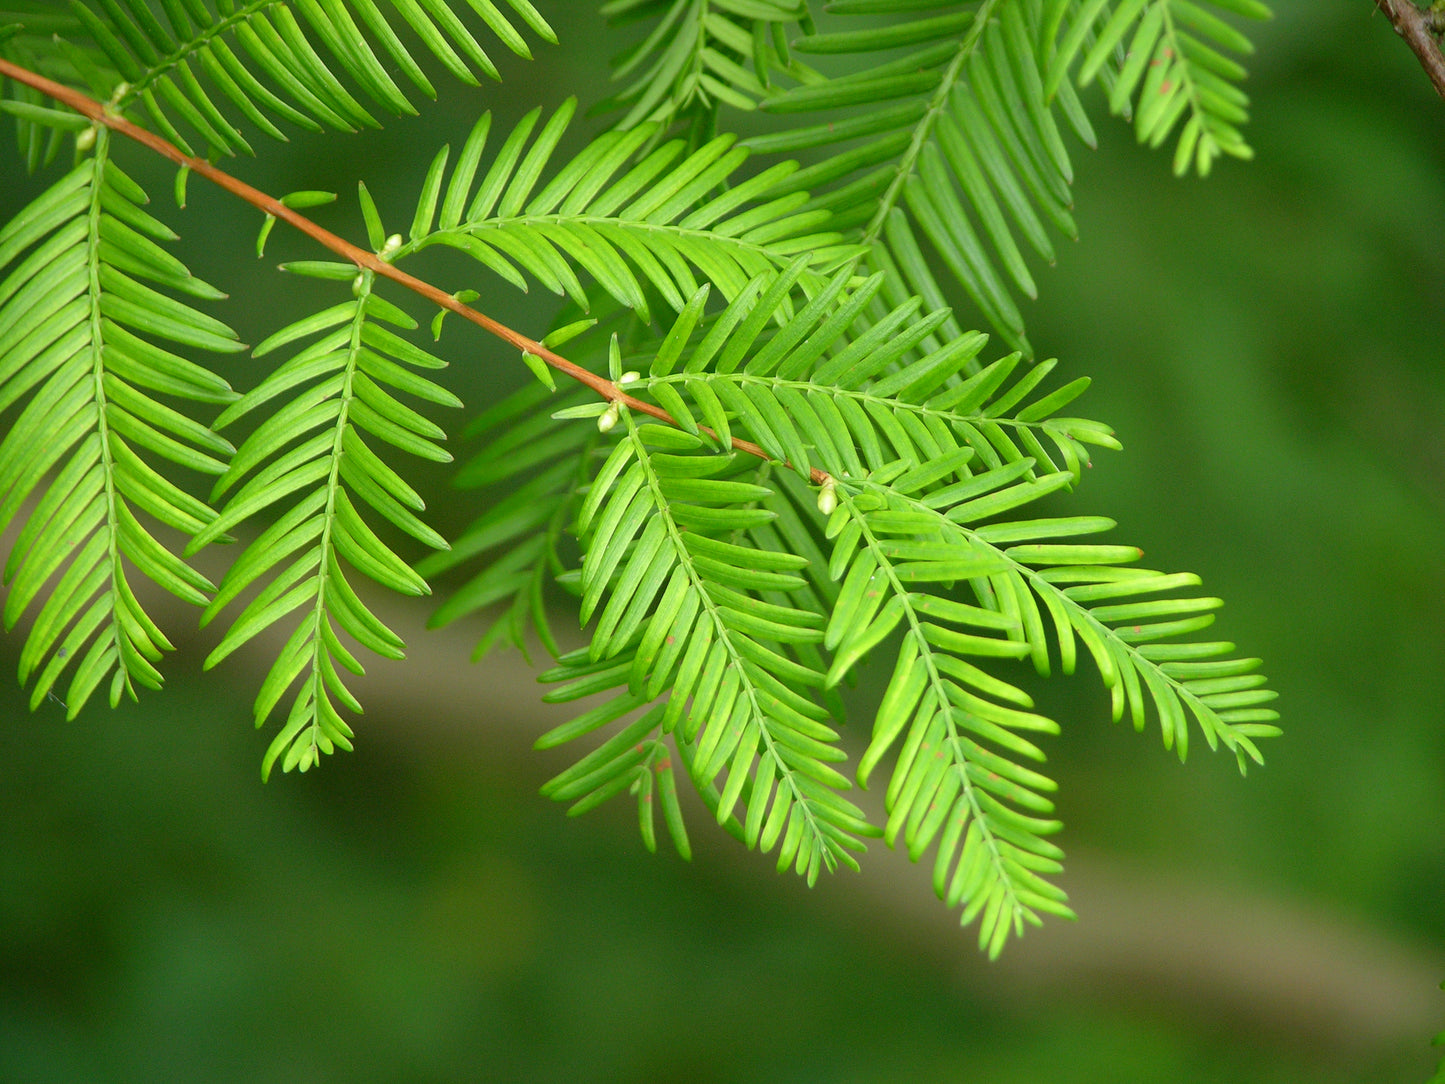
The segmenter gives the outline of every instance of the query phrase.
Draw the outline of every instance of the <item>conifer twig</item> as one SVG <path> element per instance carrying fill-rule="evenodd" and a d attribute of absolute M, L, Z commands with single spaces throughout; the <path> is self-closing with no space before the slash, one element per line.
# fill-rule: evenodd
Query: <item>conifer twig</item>
<path fill-rule="evenodd" d="M 588 387 L 609 402 L 618 403 L 680 429 L 676 420 L 662 408 L 626 394 L 617 384 L 561 356 L 540 343 L 474 309 L 439 288 L 402 271 L 378 255 L 333 234 L 275 198 L 226 173 L 207 160 L 188 155 L 167 140 L 136 125 L 103 104 L 75 90 L 0 58 L 0 74 L 41 92 L 95 122 L 142 145 L 165 158 L 196 173 L 268 215 L 284 221 L 358 267 L 399 284 L 440 307 L 452 311 L 523 352 L 538 356 L 552 367 Z M 756 443 L 733 437 L 731 447 L 766 460 L 774 458 Z M 811 469 L 812 484 L 823 485 L 832 479 L 826 471 Z M 715 438 L 716 434 L 705 427 L 698 427 Z"/>

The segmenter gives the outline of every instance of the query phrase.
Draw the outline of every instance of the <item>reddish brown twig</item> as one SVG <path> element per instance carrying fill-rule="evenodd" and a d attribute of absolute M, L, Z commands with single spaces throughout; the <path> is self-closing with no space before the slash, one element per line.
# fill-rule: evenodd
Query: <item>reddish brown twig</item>
<path fill-rule="evenodd" d="M 1439 29 L 1431 13 L 1422 10 L 1411 0 L 1374 0 L 1377 6 L 1391 22 L 1395 30 L 1406 42 L 1414 53 L 1440 96 L 1445 99 L 1445 59 L 1436 36 Z"/>
<path fill-rule="evenodd" d="M 395 282 L 442 308 L 452 311 L 520 350 L 541 357 L 547 364 L 588 387 L 607 400 L 618 403 L 679 428 L 677 421 L 664 409 L 626 394 L 614 383 L 566 359 L 536 341 L 496 321 L 436 287 L 402 271 L 373 253 L 358 247 L 323 228 L 277 200 L 220 169 L 208 161 L 188 155 L 168 141 L 136 125 L 88 96 L 0 58 L 0 74 L 32 87 L 97 123 L 141 144 L 161 156 L 196 173 L 267 214 L 286 222 L 352 264 Z M 766 460 L 774 458 L 755 443 L 733 437 L 731 447 Z M 828 473 L 813 467 L 810 475 L 815 486 L 830 481 Z M 712 430 L 699 427 L 715 438 Z"/>

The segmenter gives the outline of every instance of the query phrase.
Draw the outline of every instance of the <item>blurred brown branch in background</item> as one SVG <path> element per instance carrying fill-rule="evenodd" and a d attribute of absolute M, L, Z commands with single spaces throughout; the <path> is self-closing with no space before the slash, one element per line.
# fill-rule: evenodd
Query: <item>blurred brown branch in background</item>
<path fill-rule="evenodd" d="M 1441 52 L 1438 36 L 1445 27 L 1445 15 L 1434 9 L 1422 10 L 1411 0 L 1375 0 L 1377 7 L 1389 18 L 1397 33 L 1405 40 L 1417 57 L 1438 93 L 1445 99 L 1445 56 Z"/>

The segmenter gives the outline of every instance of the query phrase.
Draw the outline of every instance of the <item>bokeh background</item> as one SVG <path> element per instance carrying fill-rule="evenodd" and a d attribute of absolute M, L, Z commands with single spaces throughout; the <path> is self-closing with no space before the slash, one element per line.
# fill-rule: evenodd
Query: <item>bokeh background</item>
<path fill-rule="evenodd" d="M 1423 1082 L 1438 1060 L 1427 1041 L 1445 1022 L 1445 566 L 1445 243 L 1445 107 L 1369 0 L 1279 0 L 1251 64 L 1253 163 L 1223 162 L 1208 181 L 1180 180 L 1096 108 L 1102 147 L 1076 154 L 1079 244 L 1067 246 L 1027 317 L 1039 352 L 1096 381 L 1079 411 L 1114 424 L 1127 450 L 1100 456 L 1073 508 L 1112 515 L 1155 567 L 1196 570 L 1227 602 L 1220 633 L 1266 659 L 1288 730 L 1247 778 L 1198 742 L 1188 765 L 1108 717 L 1106 699 L 1087 675 L 1034 690 L 1065 730 L 1048 748 L 1071 862 L 1063 879 L 1081 919 L 1036 930 L 990 965 L 929 892 L 928 875 L 875 843 L 860 875 L 839 875 L 810 891 L 693 816 L 694 861 L 643 851 L 625 803 L 570 822 L 536 790 L 572 753 L 533 753 L 530 742 L 556 718 L 536 702 L 531 671 L 513 654 L 467 664 L 474 628 L 429 635 L 423 609 L 388 609 L 413 658 L 370 668 L 356 752 L 262 786 L 256 769 L 269 737 L 250 728 L 249 703 L 267 658 L 256 650 L 202 679 L 199 664 L 219 634 L 175 610 L 168 691 L 112 712 L 97 706 L 69 725 L 53 702 L 30 714 L 12 680 L 0 686 L 0 1081 L 554 1081 Z M 342 187 L 325 224 L 363 237 L 351 184 L 364 178 L 398 230 L 436 146 L 459 143 L 482 107 L 507 125 L 532 105 L 598 97 L 606 76 L 603 24 L 588 2 L 543 4 L 565 41 L 477 92 L 445 87 L 439 107 L 374 134 L 294 142 L 234 171 L 269 191 Z M 193 181 L 188 211 L 166 210 L 193 270 L 237 296 L 222 314 L 249 343 L 327 299 L 273 273 L 276 260 L 318 255 L 278 231 L 264 262 L 250 255 L 256 215 Z M 452 324 L 441 344 L 469 406 L 519 382 L 520 366 L 497 345 Z M 488 282 L 483 306 L 528 331 L 546 327 L 554 303 Z M 454 530 L 468 521 L 474 496 L 448 492 L 438 471 L 429 492 L 437 520 Z M 0 202 L 6 219 L 38 186 L 0 153 Z M 170 174 L 133 154 L 124 160 L 166 208 Z M 244 356 L 227 371 L 243 389 L 259 377 Z M 12 673 L 20 640 L 0 641 L 0 669 Z"/>

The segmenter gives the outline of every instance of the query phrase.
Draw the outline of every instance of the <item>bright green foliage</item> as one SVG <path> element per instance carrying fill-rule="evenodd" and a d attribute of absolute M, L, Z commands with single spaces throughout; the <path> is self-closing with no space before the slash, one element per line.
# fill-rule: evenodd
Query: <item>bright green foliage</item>
<path fill-rule="evenodd" d="M 290 713 L 263 760 L 263 775 L 284 752 L 283 769 L 306 768 L 336 745 L 349 750 L 352 733 L 332 702 L 333 696 L 353 712 L 361 708 L 340 677 L 337 664 L 359 675 L 365 671 L 338 636 L 338 626 L 356 643 L 387 658 L 401 659 L 404 643 L 362 603 L 345 575 L 346 566 L 403 595 L 431 594 L 426 582 L 374 532 L 360 512 L 361 505 L 427 546 L 446 550 L 447 542 L 415 515 L 425 509 L 421 497 L 371 446 L 382 442 L 424 459 L 447 463 L 453 457 L 435 442 L 446 437 L 440 427 L 395 397 L 395 391 L 435 405 L 461 406 L 455 395 L 412 370 L 444 368 L 445 363 L 395 335 L 384 324 L 415 330 L 417 323 L 373 292 L 373 274 L 358 276 L 356 297 L 279 331 L 253 351 L 258 356 L 318 332 L 328 332 L 272 372 L 258 387 L 229 406 L 214 424 L 220 429 L 282 395 L 293 396 L 243 442 L 212 492 L 212 500 L 231 494 L 218 518 L 191 542 L 194 550 L 284 499 L 293 502 L 234 562 L 202 617 L 203 626 L 249 586 L 289 559 L 290 563 L 244 608 L 206 662 L 207 669 L 285 616 L 302 609 L 304 614 L 267 676 L 255 702 L 255 722 L 261 727 L 287 690 L 302 679 Z M 306 267 L 325 278 L 333 264 Z"/>
<path fill-rule="evenodd" d="M 936 842 L 935 885 L 940 896 L 980 920 L 981 943 L 994 952 L 1039 911 L 1067 914 L 1062 895 L 1041 876 L 1060 870 L 1048 779 L 1023 763 L 1044 758 L 1027 734 L 1057 732 L 1057 723 L 1032 713 L 1030 697 L 991 671 L 1000 660 L 1026 659 L 1047 675 L 1052 651 L 1071 674 L 1081 641 L 1113 695 L 1115 719 L 1127 712 L 1141 730 L 1151 703 L 1166 744 L 1186 754 L 1190 716 L 1209 742 L 1258 761 L 1253 738 L 1275 733 L 1255 659 L 1229 660 L 1229 643 L 1164 643 L 1209 626 L 1219 599 L 1172 596 L 1198 579 L 1131 568 L 1137 548 L 1073 540 L 1114 526 L 1102 517 L 1019 518 L 1026 506 L 1076 482 L 1090 443 L 1116 446 L 1104 426 L 1056 415 L 1088 382 L 1037 394 L 1048 364 L 1011 381 L 1020 360 L 1014 354 L 966 376 L 985 337 L 973 336 L 911 360 L 930 321 L 898 335 L 915 306 L 896 309 L 856 342 L 846 343 L 849 307 L 865 305 L 882 284 L 877 274 L 848 297 L 841 274 L 781 327 L 768 318 L 800 269 L 764 276 L 713 320 L 678 323 L 629 389 L 669 403 L 684 433 L 621 416 L 628 429 L 601 464 L 575 515 L 585 554 L 578 580 L 583 621 L 596 618 L 592 646 L 543 678 L 571 683 L 547 699 L 567 700 L 616 688 L 613 698 L 542 738 L 549 745 L 573 739 L 666 697 L 551 785 L 555 797 L 588 806 L 633 785 L 647 814 L 648 741 L 672 733 L 682 761 L 721 822 L 765 851 L 781 840 L 779 862 L 809 876 L 843 861 L 863 828 L 832 763 L 843 758 L 819 694 L 839 683 L 858 661 L 902 633 L 892 676 L 857 773 L 860 783 L 902 741 L 887 793 L 887 841 L 902 839 L 915 859 Z M 790 471 L 721 452 L 700 426 L 755 440 Z M 829 473 L 828 499 L 803 484 L 813 466 Z"/>
<path fill-rule="evenodd" d="M 813 74 L 804 66 L 791 62 L 787 41 L 795 26 L 810 31 L 813 23 L 803 0 L 608 0 L 600 9 L 615 24 L 644 19 L 651 23 L 646 36 L 615 60 L 613 79 L 628 84 L 598 109 L 626 109 L 617 126 L 626 129 L 650 121 L 666 127 L 679 118 L 691 119 L 693 134 L 706 134 L 711 125 L 700 124 L 720 103 L 750 111 L 769 90 L 772 74 L 784 72 L 803 79 Z"/>
<path fill-rule="evenodd" d="M 107 678 L 112 706 L 137 683 L 158 689 L 162 678 L 155 665 L 172 644 L 138 602 L 124 562 L 180 598 L 203 605 L 214 586 L 155 537 L 156 525 L 194 536 L 215 520 L 215 512 L 159 472 L 155 459 L 203 474 L 222 474 L 233 447 L 207 427 L 156 398 L 157 394 L 190 403 L 224 403 L 236 397 L 224 380 L 152 340 L 197 351 L 241 350 L 230 328 L 154 287 L 213 302 L 223 295 L 191 274 L 157 242 L 175 239 L 170 230 L 142 209 L 146 194 L 109 159 L 110 139 L 101 132 L 94 152 L 0 231 L 0 270 L 11 270 L 0 286 L 0 410 L 29 398 L 0 443 L 0 531 L 26 512 L 3 573 L 9 587 L 3 614 L 7 630 L 40 601 L 20 660 L 20 681 L 36 678 L 31 706 L 42 702 L 68 670 L 71 676 L 64 699 L 73 718 Z"/>
<path fill-rule="evenodd" d="M 1047 16 L 1056 28 L 1067 22 L 1067 28 L 1047 57 L 1046 93 L 1064 87 L 1072 62 L 1082 56 L 1075 78 L 1086 86 L 1098 75 L 1106 83 L 1111 113 L 1132 114 L 1138 140 L 1158 148 L 1182 122 L 1174 160 L 1175 173 L 1184 174 L 1193 165 L 1203 176 L 1220 153 L 1248 159 L 1252 154 L 1238 127 L 1247 121 L 1248 97 L 1235 85 L 1246 77 L 1245 69 L 1223 52 L 1252 53 L 1251 41 L 1218 14 L 1225 12 L 1251 19 L 1269 19 L 1270 11 L 1260 0 L 1208 0 L 1206 5 L 1187 0 L 1088 0 L 1081 4 L 1050 0 Z"/>
<path fill-rule="evenodd" d="M 834 266 L 860 252 L 832 231 L 818 228 L 830 219 L 826 212 L 796 212 L 806 195 L 758 204 L 758 198 L 797 167 L 785 162 L 733 186 L 724 187 L 749 155 L 730 135 L 719 136 L 689 154 L 680 138 L 646 149 L 660 129 L 651 123 L 627 132 L 608 132 L 558 169 L 549 160 L 573 116 L 576 100 L 568 100 L 527 146 L 541 111 L 530 112 L 503 141 L 478 181 L 490 127 L 490 114 L 483 114 L 464 145 L 449 181 L 445 176 L 449 147 L 437 154 L 426 178 L 407 245 L 396 250 L 396 261 L 435 243 L 458 248 L 521 289 L 528 289 L 522 270 L 586 312 L 591 304 L 576 271 L 591 277 L 611 297 L 650 324 L 649 288 L 677 312 L 698 288 L 699 274 L 731 300 L 755 274 L 803 251 L 811 265 Z"/>
<path fill-rule="evenodd" d="M 1081 86 L 1099 78 L 1108 88 L 1110 111 L 1134 116 L 1138 138 L 1158 147 L 1182 123 L 1174 168 L 1205 173 L 1221 153 L 1247 158 L 1250 152 L 1237 127 L 1247 119 L 1247 97 L 1236 86 L 1246 72 L 1223 52 L 1250 53 L 1249 41 L 1209 7 L 1255 19 L 1269 14 L 1256 0 L 985 0 L 975 5 L 909 0 L 839 0 L 826 6 L 837 27 L 788 40 L 787 20 L 809 23 L 784 5 L 741 5 L 724 17 L 696 0 L 611 7 L 658 12 L 657 31 L 672 23 L 709 28 L 716 43 L 701 41 L 690 54 L 706 61 L 709 93 L 700 93 L 695 61 L 672 58 L 687 50 L 690 30 L 682 31 L 648 75 L 653 116 L 692 112 L 697 130 L 712 131 L 718 105 L 763 109 L 779 118 L 776 130 L 743 142 L 767 153 L 826 155 L 777 185 L 771 195 L 812 191 L 807 207 L 831 210 L 830 225 L 871 247 L 870 265 L 890 276 L 890 301 L 917 293 L 933 309 L 947 305 L 926 252 L 930 251 L 1012 346 L 1030 352 L 1015 292 L 1034 298 L 1038 291 L 1023 252 L 1054 262 L 1053 230 L 1073 239 L 1072 168 L 1055 113 L 1090 147 L 1096 138 L 1068 74 L 1075 68 Z M 827 75 L 802 63 L 799 54 L 834 72 Z M 636 110 L 623 119 L 624 127 L 642 118 Z"/>
<path fill-rule="evenodd" d="M 271 630 L 286 635 L 254 700 L 258 727 L 290 701 L 262 764 L 305 771 L 352 741 L 360 651 L 400 660 L 405 646 L 362 597 L 374 586 L 409 597 L 430 594 L 427 577 L 466 572 L 431 618 L 441 626 L 498 605 L 477 650 L 538 639 L 551 656 L 545 701 L 579 703 L 577 716 L 538 740 L 591 746 L 543 790 L 579 814 L 626 790 L 637 800 L 644 843 L 656 847 L 656 807 L 677 850 L 691 853 L 677 788 L 684 774 L 722 827 L 806 877 L 850 866 L 873 835 L 933 860 L 935 888 L 992 953 L 1045 914 L 1068 915 L 1044 745 L 1059 729 L 1017 684 L 1021 665 L 1070 674 L 1086 654 L 1122 717 L 1185 757 L 1193 730 L 1248 764 L 1276 718 L 1255 661 L 1201 638 L 1221 602 L 1195 593 L 1197 577 L 1135 568 L 1140 550 L 1102 537 L 1113 521 L 1064 506 L 1096 447 L 1119 448 L 1107 426 L 1067 414 L 1089 379 L 1051 380 L 1055 361 L 1032 363 L 1017 295 L 1037 292 L 1025 250 L 1051 261 L 1054 234 L 1072 237 L 1071 168 L 1056 115 L 1087 144 L 1093 136 L 1075 87 L 1098 79 L 1152 144 L 1179 128 L 1179 168 L 1245 152 L 1237 69 L 1219 51 L 1248 45 L 1206 8 L 1183 0 L 839 0 L 823 15 L 800 0 L 612 0 L 603 11 L 641 34 L 620 64 L 612 127 L 565 160 L 557 152 L 577 105 L 531 113 L 497 141 L 483 112 L 455 156 L 444 146 L 424 173 L 407 235 L 389 234 L 363 185 L 359 203 L 370 249 L 422 276 L 427 249 L 443 245 L 524 291 L 536 281 L 565 300 L 554 330 L 521 358 L 540 380 L 481 409 L 461 435 L 479 443 L 454 476 L 477 500 L 477 518 L 451 545 L 426 523 L 408 462 L 451 460 L 434 408 L 462 405 L 434 378 L 444 363 L 406 336 L 418 323 L 378 292 L 379 274 L 321 260 L 287 264 L 288 272 L 349 284 L 352 294 L 268 336 L 252 354 L 281 359 L 243 395 L 169 348 L 240 350 L 227 328 L 178 299 L 219 300 L 160 246 L 174 235 L 140 207 L 146 196 L 115 166 L 113 138 L 25 90 L 6 89 L 25 160 L 38 169 L 76 132 L 78 165 L 0 233 L 0 411 L 0 525 L 21 525 L 7 567 L 6 627 L 33 613 L 19 668 L 38 705 L 72 662 L 71 715 L 109 675 L 112 698 L 158 683 L 164 637 L 134 597 L 132 570 L 203 608 L 201 624 L 234 609 L 207 667 Z M 241 124 L 280 137 L 283 123 L 347 130 L 376 122 L 351 89 L 393 114 L 412 109 L 390 72 L 433 90 L 398 31 L 404 23 L 434 61 L 464 80 L 492 69 L 467 20 L 525 56 L 523 38 L 490 0 L 78 0 L 59 14 L 47 5 L 0 38 L 6 57 L 85 89 L 180 144 L 184 126 L 215 155 L 249 149 Z M 858 763 L 848 768 L 843 688 L 870 659 L 887 681 Z M 178 558 L 229 536 L 247 535 L 217 587 Z M 1001 357 L 949 307 L 960 287 L 1014 351 Z M 607 391 L 558 387 L 547 349 L 591 369 Z M 874 826 L 845 793 L 882 772 L 886 821 Z M 725 107 L 751 111 L 769 127 L 744 142 L 717 130 Z M 563 652 L 553 622 L 573 610 L 591 641 Z M 508 0 L 517 20 L 550 41 L 550 30 L 526 0 Z M 190 471 L 216 478 L 206 502 L 183 489 Z M 1252 0 L 1213 0 L 1238 16 L 1262 13 Z M 332 198 L 304 191 L 282 201 L 300 209 Z M 811 164 L 748 161 L 781 153 L 811 155 Z"/>
<path fill-rule="evenodd" d="M 800 173 L 789 185 L 818 192 L 812 204 L 832 211 L 839 225 L 855 228 L 861 241 L 873 248 L 871 263 L 890 274 L 894 297 L 918 294 L 938 309 L 945 295 L 927 264 L 920 234 L 993 325 L 1015 348 L 1027 349 L 1023 318 L 1011 292 L 1038 293 L 1020 248 L 1019 239 L 1050 263 L 1055 252 L 1044 222 L 1071 238 L 1077 233 L 1070 215 L 1072 169 L 1049 102 L 1044 96 L 1037 51 L 1039 29 L 1028 6 L 991 0 L 974 9 L 923 12 L 881 33 L 873 29 L 845 30 L 803 39 L 796 48 L 811 54 L 857 57 L 848 73 L 826 81 L 806 83 L 772 96 L 763 104 L 786 128 L 749 141 L 757 150 L 792 154 L 824 147 L 829 155 Z M 1067 84 L 1058 101 L 1082 138 L 1092 144 L 1094 134 Z"/>
<path fill-rule="evenodd" d="M 54 47 L 23 33 L 9 44 L 16 60 L 88 92 L 157 131 L 189 153 L 195 153 L 175 123 L 176 117 L 214 153 L 254 152 L 233 117 L 216 104 L 227 101 L 246 122 L 277 139 L 285 139 L 277 120 L 316 130 L 324 126 L 347 132 L 380 125 L 336 75 L 339 68 L 376 103 L 395 115 L 416 111 L 390 73 L 399 71 L 429 98 L 437 96 L 433 86 L 397 31 L 406 26 L 454 77 L 476 86 L 474 67 L 497 79 L 497 69 L 458 11 L 437 0 L 398 0 L 389 14 L 373 0 L 166 0 L 163 21 L 147 0 L 73 0 L 65 9 L 69 17 L 33 19 L 21 11 L 24 28 L 44 34 L 53 28 L 64 35 Z M 489 0 L 470 0 L 471 18 L 480 18 L 493 36 L 518 56 L 531 56 L 523 36 Z M 555 34 L 528 0 L 507 0 L 517 18 L 545 40 L 556 43 Z M 38 137 L 22 124 L 21 142 L 34 142 Z"/>

